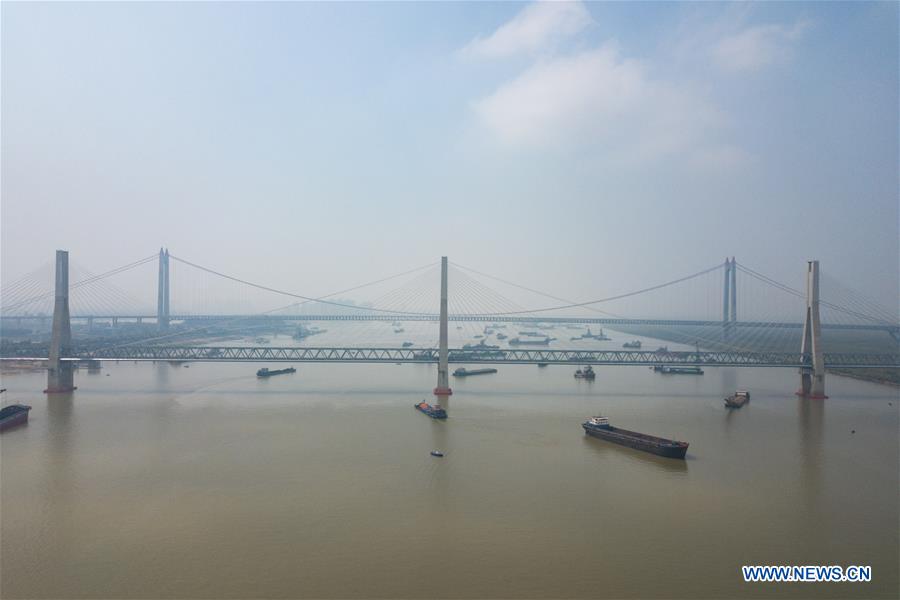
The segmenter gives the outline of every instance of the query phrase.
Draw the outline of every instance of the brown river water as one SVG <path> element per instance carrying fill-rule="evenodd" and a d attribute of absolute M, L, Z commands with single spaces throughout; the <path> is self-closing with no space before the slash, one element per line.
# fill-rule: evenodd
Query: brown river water
<path fill-rule="evenodd" d="M 898 597 L 898 396 L 897 389 L 829 375 L 826 401 L 795 397 L 799 376 L 790 369 L 707 369 L 704 376 L 665 376 L 641 367 L 598 367 L 594 383 L 573 379 L 574 367 L 500 366 L 498 374 L 451 380 L 450 419 L 438 423 L 412 409 L 435 385 L 434 365 L 295 364 L 298 373 L 257 380 L 254 364 L 107 363 L 99 373 L 78 372 L 75 394 L 43 396 L 44 373 L 5 374 L 3 401 L 33 405 L 29 423 L 0 437 L 0 585 L 2 598 L 195 598 L 382 597 L 545 598 Z M 743 583 L 740 565 L 872 565 L 872 583 Z M 580 422 L 600 412 L 624 428 L 691 442 L 686 461 L 665 459 L 584 436 Z M 737 388 L 749 388 L 753 400 L 739 411 L 726 411 L 721 398 Z"/>

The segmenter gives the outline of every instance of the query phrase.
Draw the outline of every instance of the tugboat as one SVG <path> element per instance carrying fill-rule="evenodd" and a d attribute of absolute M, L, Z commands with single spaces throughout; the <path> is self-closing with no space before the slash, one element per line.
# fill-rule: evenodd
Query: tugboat
<path fill-rule="evenodd" d="M 433 406 L 424 401 L 423 401 L 413 406 L 418 410 L 434 419 L 447 419 L 447 412 L 439 405 L 435 405 Z"/>
<path fill-rule="evenodd" d="M 738 390 L 732 395 L 724 399 L 725 406 L 728 408 L 740 408 L 750 401 L 750 395 L 748 391 Z"/>
<path fill-rule="evenodd" d="M 462 367 L 457 369 L 453 372 L 453 376 L 458 377 L 463 377 L 472 375 L 476 375 L 497 373 L 499 371 L 495 368 L 487 368 L 468 370 Z"/>
<path fill-rule="evenodd" d="M 642 345 L 641 341 L 637 340 L 632 341 L 624 343 L 622 348 L 633 349 L 640 349 Z"/>
<path fill-rule="evenodd" d="M 22 424 L 26 423 L 31 406 L 18 404 L 13 404 L 0 409 L 0 431 Z"/>
<path fill-rule="evenodd" d="M 607 417 L 595 416 L 586 421 L 582 425 L 587 435 L 668 458 L 684 459 L 689 443 L 667 439 L 618 428 L 610 425 Z"/>
<path fill-rule="evenodd" d="M 575 378 L 580 379 L 595 380 L 595 373 L 590 365 L 584 367 L 577 370 L 574 375 Z"/>
<path fill-rule="evenodd" d="M 290 367 L 289 368 L 273 370 L 266 368 L 259 369 L 256 373 L 257 377 L 263 378 L 281 374 L 293 373 L 296 372 L 296 368 Z"/>

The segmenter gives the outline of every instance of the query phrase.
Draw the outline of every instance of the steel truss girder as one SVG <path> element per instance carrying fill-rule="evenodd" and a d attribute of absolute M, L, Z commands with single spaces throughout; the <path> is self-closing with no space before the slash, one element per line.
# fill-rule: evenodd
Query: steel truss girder
<path fill-rule="evenodd" d="M 653 366 L 658 365 L 685 366 L 778 367 L 807 368 L 811 363 L 810 356 L 792 352 L 678 351 L 665 352 L 632 350 L 574 350 L 520 349 L 476 350 L 450 349 L 449 361 L 455 363 L 512 364 L 573 364 Z M 264 347 L 134 345 L 125 347 L 76 351 L 72 359 L 123 360 L 232 361 L 302 362 L 433 363 L 438 361 L 438 349 L 414 349 L 367 347 Z M 900 367 L 900 354 L 825 353 L 825 364 L 831 368 Z"/>

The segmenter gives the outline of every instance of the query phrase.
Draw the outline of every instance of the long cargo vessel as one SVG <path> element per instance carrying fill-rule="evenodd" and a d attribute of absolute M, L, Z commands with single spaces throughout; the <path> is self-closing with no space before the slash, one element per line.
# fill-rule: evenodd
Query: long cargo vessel
<path fill-rule="evenodd" d="M 514 338 L 509 340 L 508 344 L 512 346 L 521 345 L 549 345 L 551 338 L 538 339 L 530 340 L 522 340 L 519 338 Z"/>
<path fill-rule="evenodd" d="M 477 375 L 497 373 L 499 371 L 495 368 L 487 368 L 467 370 L 466 368 L 458 368 L 453 372 L 453 376 L 458 377 L 463 377 L 473 375 Z"/>
<path fill-rule="evenodd" d="M 257 377 L 268 377 L 281 374 L 293 373 L 297 370 L 291 366 L 290 368 L 271 370 L 267 368 L 262 368 L 257 371 Z"/>
<path fill-rule="evenodd" d="M 447 419 L 447 412 L 439 405 L 431 405 L 423 401 L 413 406 L 418 410 L 435 419 Z"/>
<path fill-rule="evenodd" d="M 0 431 L 22 424 L 26 423 L 31 406 L 18 404 L 13 404 L 0 409 Z"/>
<path fill-rule="evenodd" d="M 607 417 L 595 416 L 584 422 L 583 427 L 587 435 L 668 458 L 684 459 L 689 443 L 667 439 L 618 428 L 610 425 Z"/>
<path fill-rule="evenodd" d="M 654 366 L 652 370 L 666 374 L 704 375 L 704 372 L 700 367 L 694 366 Z"/>

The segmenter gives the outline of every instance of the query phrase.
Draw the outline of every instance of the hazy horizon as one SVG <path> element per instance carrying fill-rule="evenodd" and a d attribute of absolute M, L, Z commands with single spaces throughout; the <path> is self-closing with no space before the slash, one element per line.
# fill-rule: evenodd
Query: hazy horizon
<path fill-rule="evenodd" d="M 440 257 L 580 302 L 651 285 L 707 268 L 729 256 L 790 285 L 801 286 L 806 259 L 819 259 L 826 273 L 892 309 L 898 299 L 898 7 L 896 3 L 639 4 L 595 3 L 262 4 L 104 3 L 2 4 L 2 281 L 6 284 L 52 259 L 54 249 L 68 249 L 75 262 L 98 273 L 169 247 L 174 254 L 233 275 L 314 297 L 436 261 Z"/>

